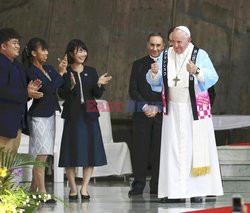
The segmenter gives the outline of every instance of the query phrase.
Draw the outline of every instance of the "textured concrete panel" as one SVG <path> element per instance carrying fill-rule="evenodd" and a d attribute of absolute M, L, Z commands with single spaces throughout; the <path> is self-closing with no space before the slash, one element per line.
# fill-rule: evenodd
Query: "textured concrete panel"
<path fill-rule="evenodd" d="M 88 64 L 96 67 L 100 75 L 107 71 L 114 77 L 111 83 L 107 88 L 104 98 L 110 101 L 120 101 L 125 102 L 128 98 L 128 85 L 132 61 L 146 54 L 146 37 L 151 31 L 162 32 L 166 35 L 169 28 L 173 25 L 186 25 L 190 27 L 194 43 L 208 52 L 220 77 L 219 81 L 216 86 L 217 95 L 213 109 L 214 113 L 221 113 L 250 114 L 250 77 L 249 66 L 250 56 L 249 52 L 250 46 L 250 1 L 246 0 L 235 1 L 231 0 L 191 0 L 187 1 L 177 0 L 83 0 L 0 0 L 0 27 L 14 27 L 23 35 L 22 48 L 31 37 L 38 36 L 46 39 L 50 46 L 48 62 L 56 66 L 56 59 L 63 56 L 67 42 L 73 38 L 79 38 L 86 42 L 89 49 L 89 55 Z M 119 119 L 131 118 L 131 113 L 125 112 L 112 112 L 112 118 Z"/>

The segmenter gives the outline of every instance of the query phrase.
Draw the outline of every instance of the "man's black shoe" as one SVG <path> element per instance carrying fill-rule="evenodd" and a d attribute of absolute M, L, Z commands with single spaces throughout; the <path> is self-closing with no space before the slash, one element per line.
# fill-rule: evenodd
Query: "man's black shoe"
<path fill-rule="evenodd" d="M 161 198 L 160 201 L 162 203 L 185 203 L 186 201 L 186 199 L 168 199 L 166 196 L 165 198 Z"/>
<path fill-rule="evenodd" d="M 137 195 L 141 195 L 143 192 L 143 190 L 135 189 L 131 189 L 128 193 L 129 198 L 131 196 Z"/>
<path fill-rule="evenodd" d="M 202 203 L 202 197 L 192 197 L 190 200 L 191 203 Z"/>
<path fill-rule="evenodd" d="M 128 193 L 128 195 L 129 197 L 135 195 L 141 195 L 143 192 L 145 185 L 145 183 L 141 181 L 133 181 L 131 188 L 131 189 Z"/>

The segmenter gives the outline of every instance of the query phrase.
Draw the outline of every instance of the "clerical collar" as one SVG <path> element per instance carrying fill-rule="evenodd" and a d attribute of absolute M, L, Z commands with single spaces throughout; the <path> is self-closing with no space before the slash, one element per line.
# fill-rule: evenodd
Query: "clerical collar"
<path fill-rule="evenodd" d="M 157 60 L 162 56 L 163 52 L 163 50 L 160 55 L 158 57 L 154 57 L 150 55 L 148 56 L 151 58 L 155 61 L 159 61 Z"/>
<path fill-rule="evenodd" d="M 160 55 L 158 57 L 154 57 L 150 55 L 148 56 L 155 61 L 157 61 L 159 59 Z"/>

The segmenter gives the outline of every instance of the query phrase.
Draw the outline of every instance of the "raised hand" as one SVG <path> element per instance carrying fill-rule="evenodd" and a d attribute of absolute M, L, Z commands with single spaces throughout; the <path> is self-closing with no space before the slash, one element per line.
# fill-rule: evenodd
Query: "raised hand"
<path fill-rule="evenodd" d="M 102 84 L 103 85 L 110 83 L 109 82 L 112 78 L 112 76 L 108 76 L 108 74 L 106 73 L 102 75 L 99 77 L 99 78 L 97 83 L 100 88 Z"/>
<path fill-rule="evenodd" d="M 67 72 L 67 68 L 68 64 L 67 56 L 66 54 L 63 58 L 63 59 L 58 58 L 57 60 L 58 62 L 58 71 L 61 76 L 65 73 Z"/>
<path fill-rule="evenodd" d="M 152 73 L 157 74 L 159 69 L 158 64 L 156 61 L 152 64 L 151 65 L 151 69 Z"/>
<path fill-rule="evenodd" d="M 187 71 L 191 73 L 191 74 L 195 74 L 197 69 L 199 68 L 189 59 L 189 61 L 186 66 Z"/>
<path fill-rule="evenodd" d="M 42 86 L 42 81 L 39 79 L 35 79 L 37 80 L 31 81 L 32 82 L 32 86 L 34 90 L 38 91 Z"/>
<path fill-rule="evenodd" d="M 43 97 L 43 93 L 42 92 L 38 92 L 38 91 L 42 86 L 42 81 L 38 79 L 34 80 L 34 81 L 32 80 L 30 81 L 27 87 L 28 95 L 29 97 L 34 99 L 38 99 L 42 97 Z"/>

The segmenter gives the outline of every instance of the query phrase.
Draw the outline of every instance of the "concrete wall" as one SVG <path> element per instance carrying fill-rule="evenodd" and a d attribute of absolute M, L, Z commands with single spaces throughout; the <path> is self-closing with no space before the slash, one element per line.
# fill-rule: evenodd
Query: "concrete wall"
<path fill-rule="evenodd" d="M 250 56 L 249 52 L 250 46 L 250 1 L 244 0 L 119 0 L 0 0 L 0 27 L 12 27 L 18 30 L 22 36 L 22 48 L 31 37 L 37 36 L 44 38 L 49 44 L 49 63 L 56 66 L 56 59 L 63 56 L 68 41 L 73 38 L 79 38 L 86 42 L 89 49 L 88 64 L 97 68 L 99 74 L 109 72 L 113 77 L 111 84 L 107 86 L 107 91 L 103 97 L 109 101 L 125 101 L 129 99 L 128 92 L 129 79 L 132 62 L 136 59 L 145 55 L 146 37 L 152 31 L 162 32 L 166 35 L 169 28 L 173 25 L 186 25 L 190 27 L 193 39 L 196 44 L 208 52 L 218 72 L 220 79 L 216 86 L 217 95 L 213 111 L 218 114 L 223 113 L 250 114 L 250 76 L 249 67 Z M 131 113 L 125 112 L 113 112 L 112 119 L 126 119 L 131 117 Z"/>

